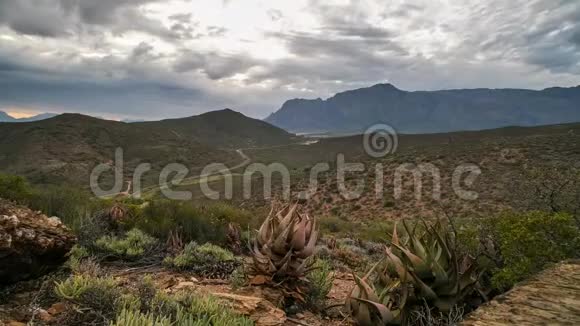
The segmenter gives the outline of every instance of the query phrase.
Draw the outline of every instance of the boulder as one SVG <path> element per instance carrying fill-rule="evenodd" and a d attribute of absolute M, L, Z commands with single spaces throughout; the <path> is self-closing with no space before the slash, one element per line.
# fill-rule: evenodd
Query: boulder
<path fill-rule="evenodd" d="M 62 264 L 66 259 L 66 255 L 76 242 L 76 238 L 68 228 L 56 217 L 50 217 L 21 206 L 16 205 L 9 201 L 0 199 L 0 284 L 4 285 L 13 283 L 33 277 L 39 276 Z"/>

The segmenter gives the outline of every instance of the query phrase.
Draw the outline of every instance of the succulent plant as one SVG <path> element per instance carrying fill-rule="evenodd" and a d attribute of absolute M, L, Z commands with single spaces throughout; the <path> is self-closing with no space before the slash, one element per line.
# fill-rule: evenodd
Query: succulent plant
<path fill-rule="evenodd" d="M 312 262 L 308 258 L 313 255 L 318 237 L 318 232 L 315 221 L 306 214 L 302 214 L 297 211 L 298 204 L 285 206 L 275 213 L 273 208 L 259 230 L 253 242 L 252 255 L 253 263 L 249 272 L 253 275 L 259 275 L 279 284 L 287 283 L 302 279 L 311 269 Z"/>
<path fill-rule="evenodd" d="M 350 313 L 358 325 L 363 326 L 397 325 L 401 323 L 401 309 L 396 306 L 397 291 L 401 290 L 399 281 L 393 282 L 384 288 L 378 293 L 377 289 L 372 285 L 368 281 L 374 270 L 378 264 L 377 264 L 362 278 L 354 275 L 356 286 L 352 291 L 349 297 L 346 301 L 346 311 Z"/>
<path fill-rule="evenodd" d="M 425 301 L 435 307 L 442 312 L 447 312 L 463 300 L 476 289 L 480 275 L 477 270 L 477 266 L 472 258 L 467 255 L 460 256 L 454 244 L 452 235 L 439 221 L 431 226 L 424 223 L 425 231 L 419 236 L 416 225 L 411 231 L 405 222 L 402 223 L 408 235 L 408 239 L 404 242 L 399 239 L 396 229 L 393 231 L 392 246 L 386 248 L 386 253 L 390 266 L 391 275 L 385 275 L 384 278 L 396 277 L 412 285 L 414 290 L 409 296 L 408 301 L 421 302 Z M 386 274 L 390 273 L 387 269 Z"/>
<path fill-rule="evenodd" d="M 464 302 L 465 298 L 476 289 L 481 274 L 477 274 L 477 266 L 468 255 L 460 256 L 455 248 L 453 235 L 439 222 L 432 225 L 423 222 L 426 229 L 422 232 L 417 231 L 417 223 L 411 230 L 405 222 L 402 223 L 408 236 L 403 239 L 398 236 L 396 224 L 392 235 L 391 246 L 385 246 L 385 262 L 379 262 L 362 278 L 354 277 L 357 285 L 347 300 L 347 309 L 359 325 L 391 325 L 404 324 L 413 309 L 426 303 L 443 313 L 449 312 L 453 307 Z M 382 269 L 375 273 L 380 265 Z M 374 274 L 374 280 L 369 280 Z"/>

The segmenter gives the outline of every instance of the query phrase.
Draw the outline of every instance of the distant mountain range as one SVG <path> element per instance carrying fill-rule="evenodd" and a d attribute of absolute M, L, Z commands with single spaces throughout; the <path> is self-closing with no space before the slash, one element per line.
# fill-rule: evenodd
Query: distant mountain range
<path fill-rule="evenodd" d="M 130 172 L 140 163 L 152 163 L 152 172 L 145 175 L 152 182 L 158 179 L 160 169 L 169 163 L 180 163 L 191 169 L 191 174 L 196 173 L 207 164 L 217 162 L 232 166 L 239 163 L 243 159 L 233 150 L 238 148 L 263 147 L 288 144 L 296 141 L 294 135 L 260 120 L 252 119 L 231 110 L 225 109 L 187 118 L 148 122 L 127 123 L 100 119 L 78 114 L 64 114 L 45 120 L 27 123 L 0 123 L 0 173 L 6 173 L 27 176 L 33 183 L 50 184 L 68 183 L 87 186 L 91 169 L 98 164 L 113 161 L 115 149 L 121 147 L 124 151 L 125 171 Z"/>
<path fill-rule="evenodd" d="M 26 122 L 37 121 L 47 119 L 55 116 L 58 114 L 48 113 L 44 113 L 30 117 L 26 118 L 15 118 L 11 116 L 7 113 L 3 111 L 0 111 L 0 122 Z"/>
<path fill-rule="evenodd" d="M 580 86 L 571 88 L 550 88 L 539 91 L 520 89 L 468 89 L 433 91 L 416 91 L 412 92 L 401 90 L 390 84 L 378 84 L 372 87 L 342 92 L 326 100 L 318 99 L 295 99 L 285 102 L 279 110 L 265 119 L 269 123 L 292 132 L 360 132 L 377 123 L 387 123 L 400 132 L 409 133 L 426 133 L 489 129 L 507 126 L 531 126 L 575 122 L 580 121 Z"/>

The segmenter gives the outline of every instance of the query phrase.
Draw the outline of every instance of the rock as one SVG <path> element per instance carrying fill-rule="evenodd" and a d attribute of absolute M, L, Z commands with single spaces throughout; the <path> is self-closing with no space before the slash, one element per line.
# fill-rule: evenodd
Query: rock
<path fill-rule="evenodd" d="M 176 285 L 173 289 L 174 290 L 181 290 L 187 288 L 192 288 L 196 287 L 196 284 L 194 282 L 190 282 L 186 281 L 185 282 L 181 282 Z"/>
<path fill-rule="evenodd" d="M 0 198 L 0 285 L 10 284 L 33 277 L 41 275 L 62 264 L 66 259 L 66 255 L 75 243 L 76 239 L 69 229 L 61 223 L 59 219 L 55 217 L 50 218 L 45 215 L 17 205 Z"/>
<path fill-rule="evenodd" d="M 275 306 L 270 302 L 260 297 L 244 296 L 227 293 L 213 293 L 214 296 L 226 300 L 232 304 L 234 310 L 241 314 L 246 315 L 255 322 L 257 326 L 270 326 L 283 325 L 287 320 L 285 312 Z"/>
<path fill-rule="evenodd" d="M 64 303 L 60 302 L 52 305 L 47 311 L 50 315 L 55 316 L 60 314 L 67 310 L 67 305 Z"/>
<path fill-rule="evenodd" d="M 22 323 L 24 322 L 14 321 L 8 321 L 7 323 L 6 321 L 6 326 L 25 326 L 28 324 Z M 0 325 L 2 325 L 1 322 Z"/>
<path fill-rule="evenodd" d="M 36 316 L 42 321 L 46 323 L 52 322 L 53 318 L 46 310 L 42 309 L 38 309 L 36 312 Z"/>

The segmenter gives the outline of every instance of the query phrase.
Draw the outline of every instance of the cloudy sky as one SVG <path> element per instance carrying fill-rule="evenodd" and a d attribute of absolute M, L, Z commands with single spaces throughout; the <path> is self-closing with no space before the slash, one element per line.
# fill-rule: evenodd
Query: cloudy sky
<path fill-rule="evenodd" d="M 297 97 L 324 98 L 340 91 L 388 82 L 407 90 L 489 87 L 531 88 L 538 89 L 553 86 L 571 86 L 580 84 L 580 1 L 574 0 L 287 0 L 0 0 L 0 109 L 21 115 L 43 112 L 78 112 L 115 119 L 129 118 L 154 119 L 194 115 L 206 111 L 229 107 L 260 119 L 280 107 L 285 100 Z"/>

